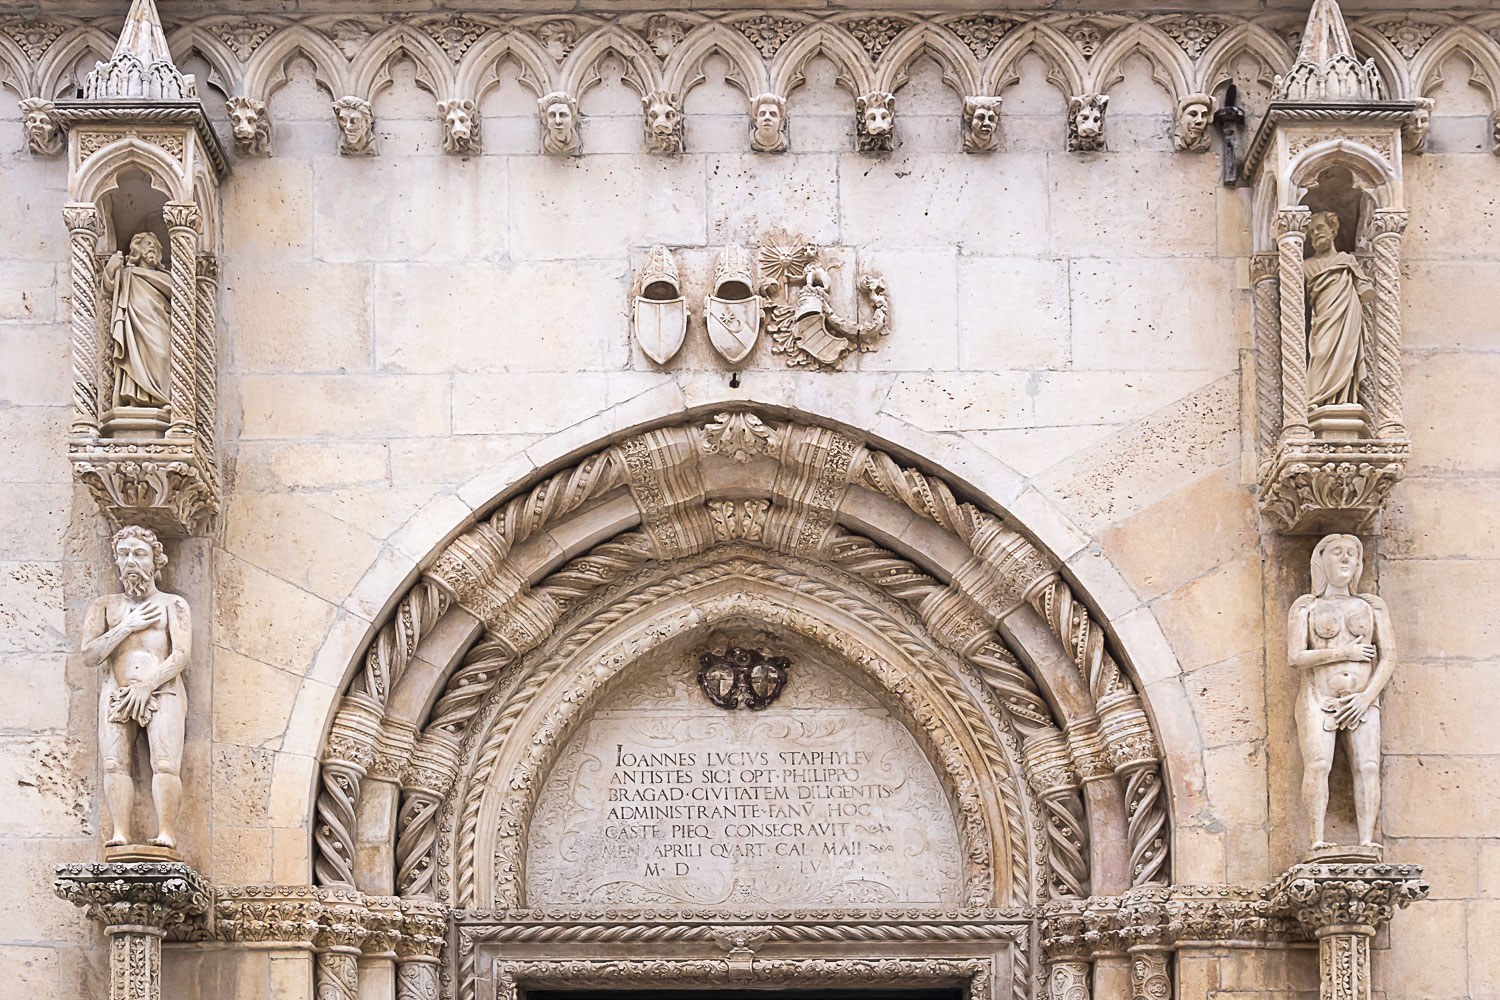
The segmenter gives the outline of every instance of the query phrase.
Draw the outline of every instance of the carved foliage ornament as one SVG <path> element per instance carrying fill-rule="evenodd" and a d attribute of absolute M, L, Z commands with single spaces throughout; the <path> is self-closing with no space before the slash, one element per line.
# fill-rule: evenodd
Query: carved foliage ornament
<path fill-rule="evenodd" d="M 698 685 L 709 701 L 719 708 L 731 710 L 741 707 L 754 711 L 766 708 L 778 698 L 788 678 L 791 660 L 783 656 L 769 656 L 760 650 L 731 645 L 719 651 L 705 650 L 699 654 Z"/>

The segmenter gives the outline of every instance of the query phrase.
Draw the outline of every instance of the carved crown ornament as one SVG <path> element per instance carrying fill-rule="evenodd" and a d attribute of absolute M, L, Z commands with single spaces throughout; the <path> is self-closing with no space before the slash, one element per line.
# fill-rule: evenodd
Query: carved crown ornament
<path fill-rule="evenodd" d="M 738 244 L 723 247 L 714 254 L 711 283 L 702 297 L 701 317 L 710 346 L 729 364 L 739 364 L 751 356 L 763 331 L 770 341 L 769 353 L 782 357 L 788 367 L 836 371 L 852 353 L 874 351 L 887 331 L 889 306 L 883 277 L 859 266 L 845 248 L 824 247 L 781 232 L 768 234 L 753 254 Z M 676 251 L 659 245 L 651 247 L 637 273 L 631 314 L 633 336 L 642 353 L 659 366 L 668 363 L 684 346 L 695 312 L 683 291 Z M 852 318 L 835 307 L 836 297 L 845 298 L 851 290 L 858 296 L 854 304 L 863 319 Z M 842 270 L 853 270 L 853 290 L 837 280 Z"/>

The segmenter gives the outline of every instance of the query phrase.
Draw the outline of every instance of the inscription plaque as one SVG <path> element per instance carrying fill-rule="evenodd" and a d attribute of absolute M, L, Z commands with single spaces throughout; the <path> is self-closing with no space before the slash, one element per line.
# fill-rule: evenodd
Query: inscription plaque
<path fill-rule="evenodd" d="M 910 732 L 863 683 L 823 660 L 799 657 L 777 703 L 757 712 L 723 712 L 699 694 L 696 659 L 682 655 L 639 663 L 580 727 L 545 783 L 529 833 L 526 895 L 531 904 L 819 905 L 954 904 L 960 899 L 961 856 L 953 812 L 939 779 Z"/>

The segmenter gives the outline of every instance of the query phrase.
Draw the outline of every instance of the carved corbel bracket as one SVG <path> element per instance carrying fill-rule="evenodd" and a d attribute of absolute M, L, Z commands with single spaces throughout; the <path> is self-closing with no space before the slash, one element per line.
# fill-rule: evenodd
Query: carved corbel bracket
<path fill-rule="evenodd" d="M 75 475 L 88 489 L 112 525 L 139 524 L 167 537 L 202 533 L 219 507 L 219 488 L 212 471 L 192 441 L 155 441 L 96 438 L 74 443 L 69 452 Z"/>
<path fill-rule="evenodd" d="M 1273 457 L 1262 468 L 1259 479 L 1258 498 L 1260 509 L 1279 530 L 1289 534 L 1360 533 L 1366 531 L 1380 511 L 1393 486 L 1402 478 L 1411 443 L 1406 439 L 1330 441 L 1301 438 L 1282 441 Z"/>

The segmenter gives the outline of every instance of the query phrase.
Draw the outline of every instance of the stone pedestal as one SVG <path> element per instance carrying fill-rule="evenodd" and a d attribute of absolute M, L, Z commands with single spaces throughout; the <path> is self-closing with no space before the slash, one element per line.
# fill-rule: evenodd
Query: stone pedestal
<path fill-rule="evenodd" d="M 1419 865 L 1358 862 L 1346 863 L 1309 862 L 1293 866 L 1272 887 L 1272 906 L 1306 935 L 1318 940 L 1320 957 L 1320 1000 L 1371 1000 L 1371 967 L 1370 942 L 1380 927 L 1390 920 L 1396 909 L 1426 896 L 1430 888 L 1421 879 L 1422 869 Z"/>
<path fill-rule="evenodd" d="M 92 918 L 103 923 L 110 942 L 110 1000 L 158 1000 L 161 996 L 161 942 L 168 930 L 208 911 L 211 890 L 206 880 L 186 864 L 175 861 L 72 863 L 57 866 L 54 890 L 58 896 L 86 910 Z"/>

